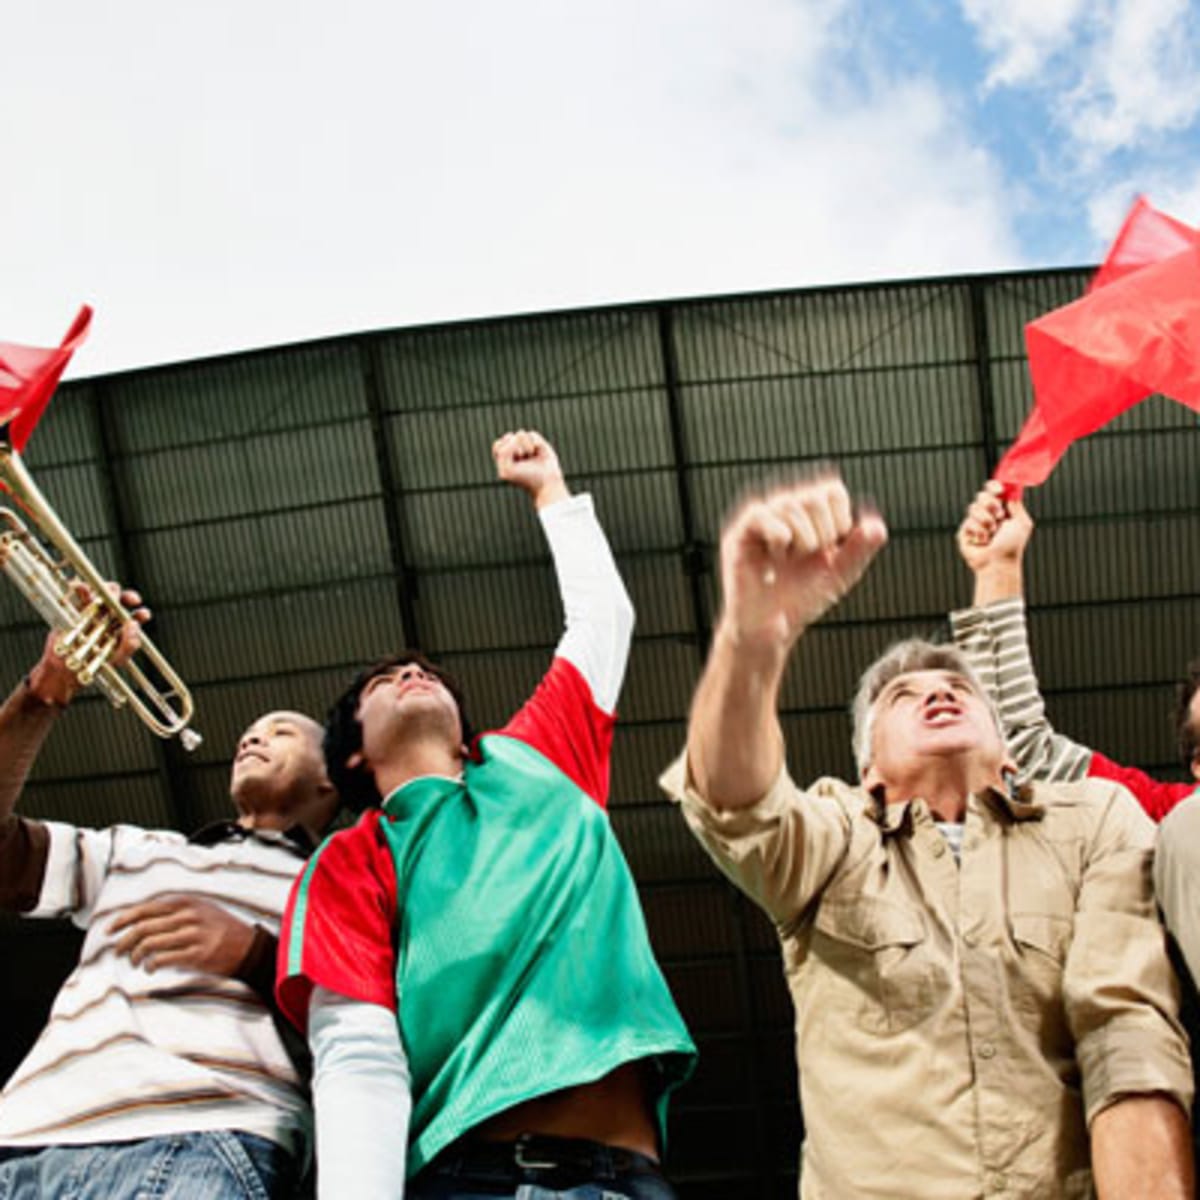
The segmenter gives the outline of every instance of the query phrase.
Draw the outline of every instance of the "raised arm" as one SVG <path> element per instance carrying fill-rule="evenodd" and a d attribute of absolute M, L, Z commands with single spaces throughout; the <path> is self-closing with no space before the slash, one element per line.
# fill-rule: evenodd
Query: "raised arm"
<path fill-rule="evenodd" d="M 1192 793 L 1195 785 L 1157 781 L 1138 768 L 1124 766 L 1056 731 L 1049 721 L 1032 660 L 1023 594 L 1023 560 L 1034 522 L 1021 503 L 1003 501 L 999 485 L 992 482 L 976 495 L 958 532 L 958 550 L 975 577 L 974 608 L 950 614 L 955 640 L 968 654 L 999 708 L 1005 736 L 1022 778 L 1067 781 L 1090 776 L 1116 780 L 1129 789 L 1153 820 L 1161 820 L 1175 805 Z"/>
<path fill-rule="evenodd" d="M 783 738 L 777 715 L 779 689 L 790 654 L 802 634 L 853 587 L 886 539 L 886 527 L 873 510 L 855 518 L 848 492 L 838 476 L 827 475 L 774 490 L 744 502 L 731 516 L 721 538 L 722 609 L 710 654 L 693 702 L 688 731 L 688 762 L 696 789 L 715 810 L 746 808 L 762 798 L 779 774 L 784 761 Z"/>
<path fill-rule="evenodd" d="M 630 649 L 634 619 L 633 609 L 588 495 L 569 496 L 554 450 L 540 434 L 521 431 L 501 437 L 492 448 L 500 478 L 525 489 L 534 501 L 552 554 L 566 625 L 548 670 L 535 692 L 499 733 L 521 741 L 541 752 L 602 807 L 607 805 L 610 755 L 617 704 Z"/>
<path fill-rule="evenodd" d="M 552 555 L 564 611 L 565 630 L 555 653 L 573 664 L 587 684 L 600 711 L 614 713 L 625 671 L 634 623 L 634 611 L 588 495 L 570 496 L 554 447 L 538 433 L 522 430 L 499 437 L 492 449 L 499 478 L 527 491 L 536 506 Z"/>
<path fill-rule="evenodd" d="M 1081 778 L 1087 773 L 1092 751 L 1057 732 L 1050 724 L 1035 672 L 1029 644 L 1023 593 L 1023 558 L 1033 530 L 1033 521 L 1022 502 L 1004 500 L 1001 484 L 989 482 L 972 501 L 957 534 L 958 549 L 974 580 L 974 607 L 950 615 L 955 641 L 967 654 L 999 710 L 1005 737 L 1022 779 L 1069 780 Z"/>
<path fill-rule="evenodd" d="M 49 832 L 40 822 L 16 816 L 14 811 L 37 756 L 57 718 L 81 688 L 79 682 L 54 650 L 55 632 L 46 637 L 41 658 L 0 707 L 0 909 L 27 913 L 36 907 L 44 879 L 50 844 Z M 121 600 L 136 609 L 136 620 L 129 623 L 114 662 L 127 658 L 136 650 L 140 635 L 137 628 L 149 617 L 136 592 L 124 592 Z"/>
<path fill-rule="evenodd" d="M 840 784 L 800 792 L 785 771 L 783 736 L 777 713 L 779 689 L 790 653 L 803 632 L 853 586 L 887 537 L 882 519 L 872 511 L 855 520 L 849 496 L 839 477 L 827 475 L 747 499 L 730 517 L 720 541 L 724 606 L 691 711 L 686 752 L 669 767 L 659 781 L 717 866 L 782 928 L 790 928 L 812 911 L 811 901 L 826 884 L 851 839 L 851 790 Z"/>

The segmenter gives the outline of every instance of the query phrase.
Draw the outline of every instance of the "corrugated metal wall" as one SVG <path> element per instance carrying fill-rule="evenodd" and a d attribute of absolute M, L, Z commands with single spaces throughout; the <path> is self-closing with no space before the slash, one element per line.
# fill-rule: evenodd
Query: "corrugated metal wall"
<path fill-rule="evenodd" d="M 951 538 L 964 506 L 1019 426 L 1030 403 L 1021 336 L 1023 323 L 1081 292 L 1083 271 L 919 282 L 633 307 L 373 334 L 63 386 L 27 455 L 46 493 L 104 570 L 137 583 L 156 609 L 155 638 L 195 689 L 204 746 L 190 759 L 98 701 L 79 702 L 52 739 L 25 796 L 26 812 L 83 823 L 194 826 L 225 812 L 228 765 L 237 733 L 263 709 L 292 706 L 319 715 L 357 665 L 407 642 L 441 656 L 465 681 L 477 727 L 503 721 L 543 670 L 560 628 L 552 574 L 525 500 L 494 482 L 489 442 L 508 427 L 538 427 L 556 443 L 574 488 L 592 490 L 637 606 L 639 621 L 615 751 L 613 818 L 640 884 L 652 934 L 678 998 L 702 1046 L 703 1067 L 676 1107 L 670 1161 L 685 1198 L 793 1195 L 798 1135 L 789 1010 L 770 927 L 720 880 L 655 790 L 656 775 L 682 743 L 684 716 L 716 605 L 711 558 L 722 512 L 747 484 L 813 459 L 835 459 L 855 488 L 876 497 L 892 528 L 892 544 L 856 593 L 806 638 L 783 695 L 792 768 L 800 777 L 850 770 L 845 709 L 857 673 L 889 638 L 934 628 L 970 591 Z M 1040 523 L 1028 569 L 1038 661 L 1058 725 L 1123 760 L 1170 770 L 1169 687 L 1191 650 L 1197 621 L 1197 429 L 1184 408 L 1155 399 L 1077 449 L 1031 501 Z M 43 636 L 13 589 L 0 589 L 0 679 L 15 681 L 35 659 Z M 5 930 L 6 961 L 38 962 L 38 937 Z"/>

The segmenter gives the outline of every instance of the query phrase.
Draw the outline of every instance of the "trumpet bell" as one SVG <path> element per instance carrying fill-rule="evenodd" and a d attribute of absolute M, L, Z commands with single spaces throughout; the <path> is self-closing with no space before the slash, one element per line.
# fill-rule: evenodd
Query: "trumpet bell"
<path fill-rule="evenodd" d="M 0 429 L 0 486 L 21 509 L 21 515 L 11 507 L 0 507 L 0 566 L 57 635 L 55 650 L 84 687 L 94 684 L 115 707 L 130 707 L 149 729 L 163 739 L 178 736 L 185 750 L 192 751 L 203 739 L 190 727 L 195 705 L 188 688 L 156 646 L 143 634 L 138 650 L 127 661 L 115 666 L 109 661 L 120 646 L 122 631 L 132 614 L 109 592 L 106 582 L 63 525 L 37 487 L 16 450 L 7 442 L 7 429 Z"/>

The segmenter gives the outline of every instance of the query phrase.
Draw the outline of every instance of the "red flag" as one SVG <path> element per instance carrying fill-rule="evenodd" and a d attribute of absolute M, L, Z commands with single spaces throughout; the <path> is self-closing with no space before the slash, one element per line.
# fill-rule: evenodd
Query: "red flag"
<path fill-rule="evenodd" d="M 1018 437 L 995 470 L 1010 496 L 1019 496 L 1021 488 L 1042 483 L 1073 441 L 1090 433 L 1157 391 L 1200 411 L 1200 232 L 1154 210 L 1144 199 L 1138 199 L 1084 297 L 1026 325 L 1026 342 L 1036 404 Z"/>
<path fill-rule="evenodd" d="M 1089 286 L 1089 293 L 1132 271 L 1188 249 L 1197 239 L 1197 231 L 1169 216 L 1154 209 L 1144 197 L 1138 197 L 1126 218 L 1105 259 Z"/>
<path fill-rule="evenodd" d="M 7 441 L 16 451 L 21 451 L 45 409 L 74 351 L 87 336 L 93 309 L 85 305 L 80 310 L 58 348 L 47 349 L 0 343 L 0 440 Z"/>

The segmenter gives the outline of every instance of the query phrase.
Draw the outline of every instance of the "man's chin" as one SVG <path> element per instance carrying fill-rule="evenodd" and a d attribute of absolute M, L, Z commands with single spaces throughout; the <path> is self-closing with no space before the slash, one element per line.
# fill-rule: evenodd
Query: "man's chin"
<path fill-rule="evenodd" d="M 279 790 L 277 776 L 265 763 L 246 763 L 234 766 L 230 781 L 230 797 L 240 813 L 277 808 L 276 797 Z"/>
<path fill-rule="evenodd" d="M 253 760 L 233 764 L 230 777 L 230 793 L 235 796 L 242 789 L 248 786 L 253 786 L 254 781 L 264 777 L 267 773 L 266 764 Z"/>

